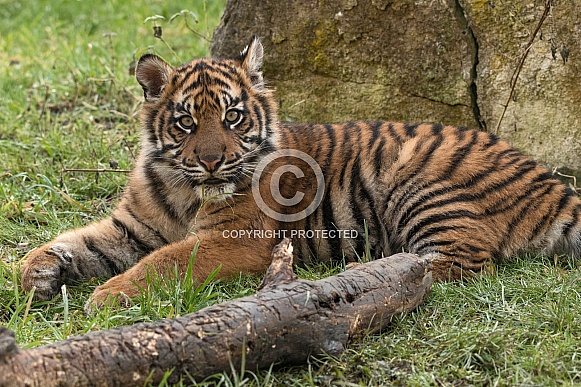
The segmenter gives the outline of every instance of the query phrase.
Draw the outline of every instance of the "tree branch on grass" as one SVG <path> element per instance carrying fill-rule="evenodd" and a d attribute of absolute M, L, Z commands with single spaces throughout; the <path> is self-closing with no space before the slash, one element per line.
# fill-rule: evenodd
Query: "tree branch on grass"
<path fill-rule="evenodd" d="M 412 254 L 402 253 L 361 265 L 334 276 L 316 281 L 296 279 L 292 271 L 292 245 L 287 238 L 275 247 L 271 264 L 260 291 L 254 295 L 218 304 L 182 317 L 94 332 L 70 338 L 61 342 L 26 350 L 19 349 L 15 343 L 14 333 L 4 328 L 0 328 L 0 386 L 109 385 L 143 385 L 146 380 L 150 383 L 159 383 L 167 370 L 174 370 L 168 381 L 177 382 L 181 376 L 201 380 L 216 373 L 240 368 L 244 360 L 246 369 L 267 368 L 273 364 L 304 364 L 311 355 L 340 355 L 350 340 L 382 330 L 396 315 L 411 311 L 424 301 L 431 287 L 432 275 L 429 260 Z"/>

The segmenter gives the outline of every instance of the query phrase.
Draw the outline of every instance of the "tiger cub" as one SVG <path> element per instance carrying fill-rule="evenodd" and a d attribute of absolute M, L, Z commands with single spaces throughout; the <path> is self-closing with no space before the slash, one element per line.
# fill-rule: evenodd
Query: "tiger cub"
<path fill-rule="evenodd" d="M 352 261 L 361 257 L 380 258 L 403 250 L 432 258 L 434 277 L 439 280 L 454 280 L 487 270 L 493 261 L 530 249 L 547 253 L 581 254 L 581 202 L 578 196 L 539 165 L 490 133 L 436 124 L 415 125 L 391 122 L 356 122 L 328 125 L 279 123 L 273 90 L 266 88 L 262 75 L 263 47 L 256 37 L 235 59 L 200 59 L 174 68 L 156 55 L 142 55 L 136 67 L 136 79 L 143 88 L 145 100 L 141 113 L 143 128 L 141 150 L 123 196 L 109 218 L 65 233 L 29 254 L 22 266 L 22 287 L 27 291 L 36 286 L 36 297 L 45 301 L 55 295 L 63 283 L 95 276 L 113 277 L 95 289 L 90 302 L 99 306 L 111 295 L 138 296 L 140 286 L 147 289 L 146 274 L 150 269 L 167 276 L 176 265 L 183 276 L 195 246 L 199 243 L 192 272 L 196 279 L 203 279 L 220 265 L 219 277 L 230 277 L 239 273 L 262 273 L 269 266 L 272 247 L 284 237 L 292 237 L 296 262 L 341 260 Z"/>

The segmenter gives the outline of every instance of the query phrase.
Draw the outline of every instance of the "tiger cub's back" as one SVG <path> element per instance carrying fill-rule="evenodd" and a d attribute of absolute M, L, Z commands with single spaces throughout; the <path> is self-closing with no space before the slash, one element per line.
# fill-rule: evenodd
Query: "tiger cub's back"
<path fill-rule="evenodd" d="M 362 254 L 368 245 L 373 258 L 404 250 L 424 255 L 434 254 L 436 275 L 445 278 L 461 276 L 461 269 L 479 272 L 492 260 L 509 256 L 519 251 L 540 250 L 547 253 L 560 252 L 580 254 L 580 218 L 581 202 L 576 194 L 544 168 L 503 141 L 486 132 L 448 126 L 426 124 L 416 125 L 388 122 L 356 122 L 336 125 L 282 125 L 281 148 L 298 149 L 312 156 L 322 168 L 325 179 L 325 189 L 321 203 L 314 212 L 294 227 L 310 230 L 332 229 L 355 230 L 359 238 L 319 238 L 298 240 L 300 258 L 307 261 L 312 254 L 325 261 L 342 249 L 348 260 Z"/>

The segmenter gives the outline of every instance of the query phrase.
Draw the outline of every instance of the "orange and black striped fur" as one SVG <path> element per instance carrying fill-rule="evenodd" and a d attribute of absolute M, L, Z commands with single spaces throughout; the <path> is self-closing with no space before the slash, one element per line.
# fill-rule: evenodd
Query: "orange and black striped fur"
<path fill-rule="evenodd" d="M 269 264 L 271 250 L 283 234 L 241 235 L 240 230 L 326 230 L 328 234 L 294 238 L 296 261 L 303 264 L 313 260 L 354 260 L 367 250 L 373 259 L 403 250 L 432 257 L 435 278 L 447 280 L 481 272 L 495 260 L 526 250 L 581 255 L 581 202 L 576 194 L 536 163 L 490 133 L 435 124 L 413 125 L 389 122 L 356 122 L 336 125 L 280 124 L 272 91 L 265 87 L 261 72 L 263 53 L 262 44 L 255 37 L 239 57 L 231 60 L 202 59 L 174 68 L 155 55 L 144 55 L 137 65 L 136 76 L 144 91 L 142 148 L 125 193 L 109 218 L 63 234 L 30 254 L 24 263 L 22 283 L 26 291 L 36 285 L 36 296 L 48 300 L 68 281 L 97 276 L 114 277 L 94 291 L 92 302 L 99 305 L 111 294 L 138 295 L 137 284 L 146 288 L 146 271 L 154 269 L 161 275 L 173 272 L 174 264 L 184 273 L 196 243 L 200 242 L 192 274 L 201 280 L 221 264 L 220 276 L 227 277 L 242 272 L 264 272 Z M 282 214 L 303 214 L 309 202 L 316 200 L 318 183 L 313 169 L 296 157 L 282 156 L 266 166 L 257 185 L 265 203 L 257 205 L 252 189 L 252 176 L 259 164 L 276 150 L 298 149 L 314 159 L 325 177 L 319 205 L 308 217 L 285 223 L 266 214 L 264 205 Z M 279 204 L 270 191 L 272 178 L 276 176 L 283 199 L 303 195 L 298 205 Z M 329 230 L 356 230 L 347 235 L 330 237 Z M 293 166 L 304 173 L 281 173 L 279 168 Z"/>

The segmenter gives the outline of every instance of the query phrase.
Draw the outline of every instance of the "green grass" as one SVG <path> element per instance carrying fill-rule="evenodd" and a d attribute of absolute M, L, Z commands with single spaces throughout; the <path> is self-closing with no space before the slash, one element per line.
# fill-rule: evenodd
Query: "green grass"
<path fill-rule="evenodd" d="M 106 309 L 88 318 L 83 312 L 84 303 L 101 279 L 68 287 L 50 302 L 33 302 L 19 287 L 19 264 L 27 252 L 65 230 L 105 216 L 117 200 L 128 175 L 124 173 L 94 173 L 62 172 L 66 168 L 130 169 L 138 149 L 139 136 L 138 111 L 143 93 L 129 72 L 133 60 L 146 51 L 159 53 L 174 65 L 208 53 L 208 42 L 191 32 L 182 19 L 166 22 L 186 4 L 174 5 L 167 1 L 137 2 L 125 0 L 98 2 L 60 0 L 19 2 L 0 0 L 0 263 L 0 323 L 15 331 L 19 346 L 27 348 L 54 342 L 89 331 L 182 315 L 214 303 L 254 293 L 261 278 L 244 276 L 228 283 L 214 282 L 198 288 L 187 282 L 152 280 L 153 293 L 130 308 L 119 310 Z M 341 358 L 317 358 L 304 366 L 285 369 L 237 371 L 233 376 L 217 375 L 205 384 L 262 386 L 271 385 L 303 386 L 308 385 L 581 385 L 581 273 L 577 264 L 564 260 L 557 265 L 550 259 L 531 255 L 498 267 L 497 274 L 464 284 L 436 284 L 428 301 L 413 313 L 398 318 L 385 332 L 351 344 Z M 190 9 L 197 15 L 199 23 L 188 23 L 200 34 L 210 36 L 226 1 L 192 2 Z M 301 277 L 315 279 L 335 272 L 323 266 L 299 271 Z M 152 25 L 162 26 L 164 42 L 153 36 Z M 144 20 L 154 15 L 164 15 L 164 19 Z M 193 384 L 186 378 L 181 385 Z"/>

